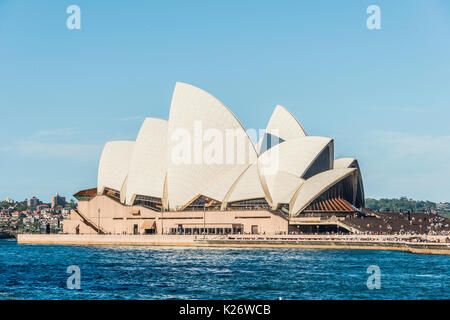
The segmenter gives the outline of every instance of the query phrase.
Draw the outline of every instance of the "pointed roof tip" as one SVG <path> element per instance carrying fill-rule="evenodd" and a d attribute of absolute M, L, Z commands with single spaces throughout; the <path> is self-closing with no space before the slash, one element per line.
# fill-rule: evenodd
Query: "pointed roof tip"
<path fill-rule="evenodd" d="M 110 140 L 106 142 L 105 141 L 104 147 L 112 145 L 118 143 L 133 143 L 136 141 L 134 140 L 128 140 L 122 139 L 119 139 L 115 140 Z"/>
<path fill-rule="evenodd" d="M 229 113 L 235 120 L 239 125 L 240 127 L 245 133 L 250 141 L 252 141 L 251 140 L 247 132 L 247 131 L 239 119 L 231 110 L 227 105 L 220 100 L 214 95 L 207 91 L 201 88 L 191 84 L 184 82 L 177 81 L 175 85 L 174 94 L 173 96 L 174 98 L 176 89 L 180 87 L 189 88 L 189 90 L 195 90 L 198 92 L 211 98 L 215 101 Z M 258 154 L 254 144 L 252 142 L 251 144 L 256 155 Z M 172 104 L 170 109 L 172 110 Z M 170 120 L 170 116 L 169 114 L 169 118 Z"/>
<path fill-rule="evenodd" d="M 201 89 L 189 83 L 180 81 L 176 81 L 175 84 L 173 91 L 174 92 L 176 92 L 178 90 L 188 88 L 201 90 Z"/>
<path fill-rule="evenodd" d="M 357 160 L 356 158 L 352 157 L 343 157 L 341 158 L 335 159 L 336 162 L 338 160 L 343 161 L 352 161 Z"/>
<path fill-rule="evenodd" d="M 142 123 L 139 130 L 136 140 L 137 141 L 139 137 L 147 131 L 152 129 L 155 126 L 160 126 L 168 123 L 168 120 L 158 118 L 150 117 L 146 117 Z"/>
<path fill-rule="evenodd" d="M 276 105 L 275 110 L 280 109 L 286 111 L 290 113 L 288 109 L 285 107 L 281 105 Z"/>
<path fill-rule="evenodd" d="M 277 112 L 284 112 L 288 114 L 293 118 L 300 124 L 296 117 L 285 107 L 281 105 L 276 105 L 276 106 L 272 114 L 272 116 Z"/>
<path fill-rule="evenodd" d="M 281 105 L 276 105 L 275 109 L 274 110 L 274 114 L 276 110 L 277 111 L 281 111 L 286 112 L 294 118 L 298 123 L 298 121 L 294 115 L 285 107 Z"/>
<path fill-rule="evenodd" d="M 266 130 L 275 125 L 276 126 L 289 125 L 293 128 L 289 129 L 293 132 L 288 133 L 286 132 L 289 136 L 293 134 L 293 137 L 308 136 L 308 135 L 303 127 L 296 117 L 285 107 L 281 105 L 277 105 L 273 111 Z M 296 124 L 300 132 L 295 133 L 292 131 L 299 131 L 291 126 L 295 126 L 294 123 Z M 282 137 L 284 140 L 288 140 Z"/>
<path fill-rule="evenodd" d="M 333 163 L 333 167 L 336 168 L 348 168 L 355 167 L 354 164 L 359 170 L 359 163 L 357 159 L 355 158 L 347 157 L 342 158 L 334 159 Z"/>
<path fill-rule="evenodd" d="M 175 84 L 174 90 L 174 94 L 177 90 L 191 90 L 195 91 L 200 92 L 209 96 L 210 96 L 216 100 L 222 105 L 226 107 L 228 110 L 228 107 L 213 95 L 207 91 L 197 86 L 185 82 L 177 81 Z"/>
<path fill-rule="evenodd" d="M 173 93 L 169 116 L 169 128 L 168 133 L 170 138 L 175 130 L 181 128 L 193 133 L 194 127 L 194 121 L 203 121 L 203 130 L 213 129 L 217 129 L 221 132 L 225 133 L 227 129 L 231 129 L 236 130 L 245 137 L 245 163 L 251 163 L 256 162 L 257 157 L 257 153 L 250 137 L 240 121 L 227 106 L 212 94 L 198 87 L 181 82 L 176 82 L 176 86 Z M 224 171 L 231 167 L 229 164 L 225 164 L 216 166 L 209 166 L 203 165 L 200 169 L 193 171 L 188 168 L 192 164 L 187 164 L 180 166 L 169 159 L 167 180 L 168 192 L 168 199 L 169 207 L 176 208 L 185 204 L 196 195 L 202 193 L 207 188 L 211 181 L 215 180 Z M 169 153 L 175 144 L 175 141 L 169 141 Z"/>
<path fill-rule="evenodd" d="M 182 85 L 189 85 L 191 84 L 181 81 L 176 81 L 175 83 L 175 87 Z"/>
<path fill-rule="evenodd" d="M 183 88 L 189 88 L 198 90 L 202 91 L 211 95 L 210 93 L 197 86 L 190 83 L 185 82 L 181 81 L 177 81 L 176 80 L 174 89 L 185 87 Z"/>
<path fill-rule="evenodd" d="M 164 122 L 168 122 L 168 120 L 159 118 L 151 117 L 145 117 L 143 123 L 147 123 L 153 121 Z"/>

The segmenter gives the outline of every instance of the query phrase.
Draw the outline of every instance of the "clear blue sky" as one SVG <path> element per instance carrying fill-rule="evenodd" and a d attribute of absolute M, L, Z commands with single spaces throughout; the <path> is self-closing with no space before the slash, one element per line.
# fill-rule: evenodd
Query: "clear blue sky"
<path fill-rule="evenodd" d="M 9 197 L 20 200 L 34 195 L 47 202 L 56 191 L 68 197 L 80 189 L 96 186 L 98 161 L 104 142 L 116 139 L 134 139 L 145 116 L 167 118 L 172 92 L 176 81 L 187 82 L 209 91 L 227 105 L 247 128 L 264 128 L 276 103 L 285 106 L 299 119 L 309 134 L 334 137 L 336 157 L 350 156 L 360 159 L 367 197 L 408 197 L 450 202 L 450 1 L 233 1 L 192 0 L 192 1 L 0 1 L 0 200 Z M 371 3 L 381 7 L 381 30 L 369 31 L 366 26 L 366 9 Z M 81 9 L 81 30 L 68 30 L 66 7 L 76 3 Z"/>

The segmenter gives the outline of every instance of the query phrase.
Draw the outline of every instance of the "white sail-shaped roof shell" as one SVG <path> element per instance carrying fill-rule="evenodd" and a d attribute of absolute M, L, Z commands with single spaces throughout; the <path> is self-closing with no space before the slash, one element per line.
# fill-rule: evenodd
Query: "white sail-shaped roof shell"
<path fill-rule="evenodd" d="M 105 144 L 100 160 L 98 174 L 98 178 L 97 189 L 99 193 L 102 193 L 105 187 L 118 191 L 122 190 L 128 174 L 131 157 L 133 153 L 135 142 L 133 141 L 112 141 Z"/>
<path fill-rule="evenodd" d="M 267 186 L 272 199 L 272 206 L 275 210 L 279 204 L 285 204 L 290 203 L 293 196 L 298 189 L 305 181 L 305 180 L 294 175 L 283 171 L 279 171 L 276 175 L 270 175 L 265 177 Z"/>
<path fill-rule="evenodd" d="M 163 198 L 164 184 L 167 168 L 167 145 L 168 123 L 166 120 L 151 118 L 146 118 L 139 132 L 131 159 L 127 182 L 126 195 L 126 203 L 131 206 L 136 195 L 140 195 Z"/>
<path fill-rule="evenodd" d="M 356 168 L 358 171 L 357 184 L 358 182 L 358 189 L 354 196 L 353 203 L 362 207 L 364 207 L 365 202 L 364 189 L 363 183 L 362 180 L 362 176 L 358 161 L 354 158 L 339 158 L 341 159 L 336 159 L 334 162 L 334 168 Z"/>
<path fill-rule="evenodd" d="M 168 173 L 167 177 L 168 193 L 168 204 L 171 209 L 180 208 L 206 190 L 212 181 L 217 181 L 217 185 L 222 183 L 219 178 L 237 166 L 254 163 L 257 157 L 253 144 L 241 124 L 226 106 L 210 94 L 194 86 L 183 83 L 177 83 L 173 95 L 169 119 L 168 142 Z M 221 163 L 207 163 L 203 156 L 206 143 L 202 144 L 203 138 L 201 134 L 212 132 L 223 138 L 223 154 Z M 180 141 L 186 141 L 190 138 L 190 155 L 182 160 L 174 158 L 175 150 L 179 150 Z M 242 143 L 226 143 L 226 136 L 236 134 Z M 218 193 L 226 193 L 231 186 L 223 183 L 222 188 Z"/>
<path fill-rule="evenodd" d="M 285 141 L 291 140 L 307 136 L 305 131 L 298 120 L 285 108 L 279 105 L 275 109 L 269 121 L 266 129 L 266 133 L 274 134 L 279 137 Z"/>
<path fill-rule="evenodd" d="M 334 167 L 335 169 L 344 168 L 349 168 L 354 166 L 354 164 L 357 160 L 354 158 L 342 158 L 334 160 Z"/>
<path fill-rule="evenodd" d="M 224 201 L 227 203 L 244 200 L 262 198 L 266 198 L 265 193 L 261 184 L 259 177 L 258 169 L 256 162 L 255 164 L 250 165 L 236 181 L 234 185 L 231 188 Z"/>
<path fill-rule="evenodd" d="M 296 215 L 303 211 L 308 205 L 332 186 L 352 174 L 352 180 L 345 180 L 345 186 L 352 182 L 345 196 L 353 206 L 364 207 L 364 193 L 361 174 L 358 162 L 353 158 L 345 158 L 334 160 L 334 143 L 332 138 L 307 136 L 303 128 L 291 113 L 281 106 L 276 107 L 267 126 L 265 135 L 258 142 L 256 146 L 259 150 L 265 139 L 269 142 L 265 152 L 258 157 L 251 140 L 240 123 L 227 107 L 207 92 L 185 83 L 177 83 L 172 100 L 169 121 L 148 118 L 144 121 L 136 141 L 117 141 L 109 142 L 105 145 L 100 161 L 98 175 L 98 193 L 103 193 L 104 187 L 120 191 L 120 201 L 128 205 L 132 205 L 136 196 L 140 195 L 161 198 L 164 208 L 171 210 L 182 210 L 186 204 L 202 195 L 221 202 L 223 211 L 231 202 L 264 198 L 274 210 L 281 204 L 289 203 L 290 213 Z M 187 151 L 179 160 L 178 154 L 181 150 Z M 241 141 L 236 143 L 236 134 Z"/>
<path fill-rule="evenodd" d="M 314 176 L 304 182 L 297 191 L 292 199 L 290 203 L 290 211 L 291 215 L 297 215 L 307 207 L 307 206 L 324 192 L 337 183 L 355 173 L 358 170 L 355 168 L 339 168 L 341 169 L 336 169 L 325 171 Z"/>
<path fill-rule="evenodd" d="M 225 170 L 219 175 L 213 179 L 201 193 L 201 194 L 218 201 L 222 202 L 226 201 L 226 197 L 229 192 L 242 174 L 245 172 L 250 165 L 246 164 L 244 165 L 239 165 L 233 166 L 227 170 Z"/>
<path fill-rule="evenodd" d="M 325 169 L 328 170 L 332 168 L 334 155 L 333 144 L 333 139 L 324 137 L 308 136 L 283 142 L 273 147 L 261 155 L 258 160 L 261 174 L 266 176 L 270 175 L 274 175 L 280 170 L 298 177 L 302 178 L 317 157 L 329 146 L 330 162 Z"/>

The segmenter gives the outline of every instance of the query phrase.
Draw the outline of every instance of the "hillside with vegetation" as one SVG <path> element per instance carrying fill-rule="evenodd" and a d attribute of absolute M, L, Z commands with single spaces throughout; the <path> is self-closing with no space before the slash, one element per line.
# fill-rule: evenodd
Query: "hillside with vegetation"
<path fill-rule="evenodd" d="M 27 200 L 19 202 L 11 203 L 5 201 L 1 201 L 0 204 L 0 210 L 5 209 L 5 210 L 10 208 L 11 209 L 15 211 L 22 211 L 27 210 Z"/>
<path fill-rule="evenodd" d="M 384 198 L 380 199 L 366 198 L 365 207 L 377 211 L 402 211 L 423 212 L 425 211 L 430 212 L 436 212 L 448 216 L 450 213 L 450 203 L 437 203 L 429 201 L 421 201 L 410 199 L 406 197 L 402 197 L 398 198 L 394 198 L 390 199 Z"/>

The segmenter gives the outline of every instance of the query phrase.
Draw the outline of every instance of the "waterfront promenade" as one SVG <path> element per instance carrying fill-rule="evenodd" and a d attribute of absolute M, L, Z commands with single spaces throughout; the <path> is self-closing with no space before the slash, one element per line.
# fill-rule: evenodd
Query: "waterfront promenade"
<path fill-rule="evenodd" d="M 73 245 L 97 245 L 120 246 L 173 246 L 206 247 L 249 248 L 290 248 L 313 249 L 347 249 L 370 250 L 386 250 L 425 254 L 441 254 L 450 255 L 450 245 L 448 236 L 438 236 L 424 235 L 420 236 L 398 235 L 227 235 L 209 235 L 205 236 L 201 235 L 84 235 L 62 234 L 49 235 L 35 234 L 21 234 L 16 238 L 19 244 Z"/>

